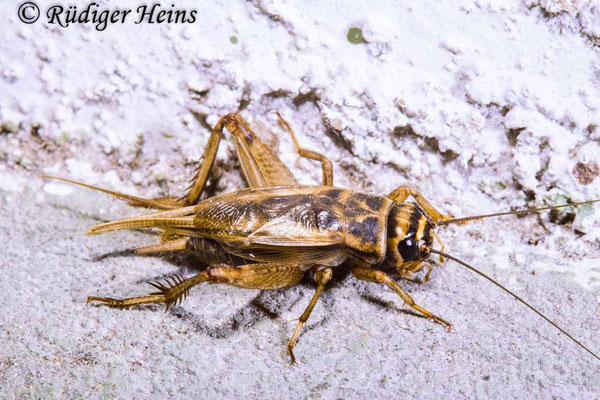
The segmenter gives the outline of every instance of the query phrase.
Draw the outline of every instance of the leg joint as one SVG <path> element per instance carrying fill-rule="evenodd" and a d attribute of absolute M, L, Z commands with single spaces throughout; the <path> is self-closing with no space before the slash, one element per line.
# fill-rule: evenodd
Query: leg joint
<path fill-rule="evenodd" d="M 314 280 L 318 283 L 322 284 L 323 285 L 327 283 L 331 278 L 332 276 L 332 272 L 331 268 L 326 268 L 328 269 L 321 270 L 316 272 L 315 275 Z"/>

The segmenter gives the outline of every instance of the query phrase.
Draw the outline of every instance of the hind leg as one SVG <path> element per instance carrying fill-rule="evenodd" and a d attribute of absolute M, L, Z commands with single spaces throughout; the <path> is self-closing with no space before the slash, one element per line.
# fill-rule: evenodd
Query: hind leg
<path fill-rule="evenodd" d="M 127 200 L 130 205 L 137 207 L 144 207 L 165 210 L 173 209 L 196 203 L 201 194 L 215 160 L 222 133 L 224 116 L 218 122 L 214 128 L 205 149 L 203 160 L 194 179 L 194 183 L 190 188 L 187 194 L 181 198 L 161 198 L 155 199 L 143 198 L 122 193 L 67 179 L 45 175 L 42 177 L 63 181 L 106 193 L 123 200 Z"/>
<path fill-rule="evenodd" d="M 133 206 L 152 208 L 162 210 L 168 210 L 196 204 L 201 196 L 215 161 L 217 152 L 223 135 L 224 128 L 231 132 L 236 149 L 236 154 L 240 162 L 245 178 L 251 187 L 286 185 L 292 185 L 297 184 L 295 177 L 271 149 L 260 140 L 243 118 L 237 114 L 229 114 L 220 118 L 213 130 L 204 151 L 202 161 L 190 187 L 185 195 L 179 198 L 163 198 L 151 199 L 134 196 L 63 178 L 48 176 L 43 177 L 60 180 L 103 192 L 127 201 Z"/>
<path fill-rule="evenodd" d="M 269 147 L 264 144 L 254 132 L 246 121 L 238 114 L 230 114 L 224 117 L 224 126 L 232 135 L 232 139 L 235 145 L 237 157 L 241 164 L 244 176 L 250 187 L 262 187 L 288 185 L 296 185 L 297 181 L 295 177 L 289 169 Z"/>
<path fill-rule="evenodd" d="M 109 306 L 123 308 L 146 304 L 165 303 L 167 311 L 171 304 L 176 304 L 186 297 L 192 287 L 203 282 L 218 283 L 223 283 L 244 288 L 263 289 L 275 289 L 296 285 L 302 278 L 305 272 L 296 265 L 284 264 L 262 263 L 258 264 L 249 264 L 238 266 L 234 266 L 223 264 L 212 265 L 203 272 L 186 279 L 180 276 L 176 276 L 166 279 L 166 284 L 155 282 L 149 283 L 159 291 L 143 296 L 120 299 L 89 296 L 86 303 L 95 302 L 105 303 Z"/>
<path fill-rule="evenodd" d="M 223 135 L 223 129 L 227 129 L 231 134 L 236 150 L 236 155 L 241 165 L 244 176 L 250 187 L 261 187 L 297 184 L 296 178 L 274 152 L 260 140 L 245 120 L 239 114 L 235 113 L 221 117 L 214 128 L 205 149 L 201 164 L 191 186 L 185 196 L 179 199 L 170 200 L 171 204 L 182 207 L 196 204 L 204 189 L 215 160 L 220 141 Z M 167 199 L 160 199 L 160 201 L 170 201 Z"/>
<path fill-rule="evenodd" d="M 294 143 L 296 150 L 301 157 L 303 157 L 321 162 L 322 168 L 322 185 L 327 186 L 333 186 L 333 167 L 331 161 L 325 156 L 321 154 L 314 151 L 308 150 L 301 148 L 295 136 L 295 135 L 288 122 L 277 111 L 277 115 L 280 122 L 286 129 L 290 134 Z"/>

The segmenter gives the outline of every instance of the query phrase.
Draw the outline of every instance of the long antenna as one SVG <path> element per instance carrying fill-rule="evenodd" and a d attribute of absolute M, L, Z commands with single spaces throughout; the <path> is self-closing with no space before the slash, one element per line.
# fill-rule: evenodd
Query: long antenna
<path fill-rule="evenodd" d="M 600 198 L 595 200 L 592 200 L 580 202 L 574 202 L 569 204 L 550 206 L 539 208 L 532 208 L 520 210 L 511 211 L 473 216 L 462 217 L 439 221 L 435 225 L 441 226 L 456 223 L 466 222 L 472 220 L 478 220 L 486 218 L 499 216 L 510 215 L 519 215 L 555 209 L 567 207 L 571 207 L 600 202 Z"/>
<path fill-rule="evenodd" d="M 556 328 L 565 335 L 589 353 L 600 361 L 600 357 L 593 352 L 555 323 L 539 311 L 524 300 L 492 278 L 463 261 L 446 253 L 427 247 L 426 250 L 440 255 L 456 262 L 467 268 L 491 282 L 512 296 L 517 300 L 522 303 Z"/>

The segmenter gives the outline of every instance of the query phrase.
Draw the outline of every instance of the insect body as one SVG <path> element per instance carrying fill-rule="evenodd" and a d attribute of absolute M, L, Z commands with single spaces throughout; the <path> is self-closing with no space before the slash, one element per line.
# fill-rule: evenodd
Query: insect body
<path fill-rule="evenodd" d="M 189 192 L 180 199 L 147 199 L 135 197 L 67 180 L 63 180 L 103 191 L 127 200 L 133 205 L 154 208 L 162 211 L 93 226 L 88 233 L 98 234 L 121 229 L 156 228 L 162 230 L 161 243 L 137 249 L 138 253 L 154 253 L 168 251 L 183 251 L 193 253 L 209 265 L 207 269 L 188 279 L 178 276 L 167 279 L 166 283 L 152 282 L 157 291 L 145 296 L 120 299 L 92 296 L 87 302 L 101 302 L 118 308 L 151 303 L 165 303 L 167 308 L 185 297 L 193 286 L 204 282 L 221 283 L 247 288 L 274 289 L 296 285 L 308 271 L 312 271 L 317 285 L 316 291 L 301 317 L 288 345 L 291 362 L 295 362 L 293 348 L 303 325 L 308 319 L 332 274 L 332 268 L 349 267 L 354 277 L 362 280 L 387 284 L 410 306 L 428 318 L 450 329 L 451 324 L 417 304 L 386 271 L 393 270 L 406 279 L 427 265 L 431 273 L 431 267 L 425 263 L 431 253 L 440 254 L 473 269 L 462 261 L 433 248 L 435 226 L 498 215 L 542 211 L 538 209 L 454 219 L 439 212 L 416 190 L 403 185 L 386 196 L 333 187 L 333 173 L 330 161 L 323 155 L 300 148 L 289 125 L 280 116 L 280 122 L 289 130 L 299 155 L 322 162 L 323 182 L 318 186 L 300 186 L 286 166 L 263 144 L 239 115 L 231 114 L 220 119 L 213 131 L 205 152 L 205 156 Z M 231 132 L 242 169 L 250 187 L 198 201 L 210 172 L 224 127 Z M 501 286 L 505 290 L 525 304 L 592 354 L 597 356 L 520 298 Z M 411 195 L 417 203 L 404 202 Z M 476 270 L 480 274 L 500 286 L 497 282 Z"/>

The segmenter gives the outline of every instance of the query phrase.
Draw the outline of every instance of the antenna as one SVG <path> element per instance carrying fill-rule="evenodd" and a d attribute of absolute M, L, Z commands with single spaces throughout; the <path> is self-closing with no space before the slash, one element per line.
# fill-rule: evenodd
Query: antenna
<path fill-rule="evenodd" d="M 439 221 L 435 224 L 439 226 L 448 225 L 453 223 L 457 223 L 466 222 L 472 220 L 480 220 L 485 218 L 508 215 L 520 215 L 561 208 L 568 207 L 572 207 L 600 202 L 600 198 L 595 200 L 592 200 L 580 202 L 574 202 L 569 204 L 550 206 L 538 208 L 532 208 L 520 210 L 511 211 L 496 213 L 486 214 L 456 218 L 445 220 Z"/>
<path fill-rule="evenodd" d="M 444 252 L 433 249 L 424 246 L 424 250 L 440 255 L 456 262 L 467 268 L 491 282 L 506 292 L 533 311 L 569 338 L 593 356 L 600 361 L 600 357 L 593 352 L 555 323 L 523 299 L 492 278 L 480 271 L 474 267 L 459 259 Z"/>

